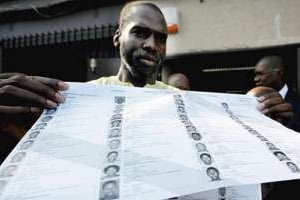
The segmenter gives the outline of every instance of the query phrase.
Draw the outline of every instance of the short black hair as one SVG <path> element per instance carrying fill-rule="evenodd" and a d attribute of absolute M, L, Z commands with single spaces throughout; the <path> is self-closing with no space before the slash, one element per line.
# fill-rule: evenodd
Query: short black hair
<path fill-rule="evenodd" d="M 117 182 L 114 180 L 111 180 L 104 182 L 102 186 L 103 189 L 106 185 L 110 184 L 114 184 L 113 185 L 117 186 Z"/>
<path fill-rule="evenodd" d="M 122 29 L 124 25 L 127 21 L 126 18 L 129 12 L 131 11 L 132 7 L 139 6 L 147 6 L 152 8 L 160 13 L 163 17 L 164 19 L 164 16 L 162 12 L 158 6 L 153 3 L 145 1 L 133 1 L 126 4 L 125 5 L 121 11 L 119 21 L 119 29 L 123 30 Z"/>
<path fill-rule="evenodd" d="M 106 155 L 117 154 L 119 153 L 116 151 L 112 151 L 110 152 Z"/>
<path fill-rule="evenodd" d="M 121 168 L 117 165 L 111 165 L 107 166 L 104 170 L 106 173 L 108 169 L 111 168 L 111 167 L 116 169 L 118 173 L 120 169 Z"/>
<path fill-rule="evenodd" d="M 271 56 L 266 56 L 261 59 L 262 63 L 263 61 L 269 69 L 279 69 L 283 70 L 283 62 L 281 57 L 276 55 L 269 55 Z"/>

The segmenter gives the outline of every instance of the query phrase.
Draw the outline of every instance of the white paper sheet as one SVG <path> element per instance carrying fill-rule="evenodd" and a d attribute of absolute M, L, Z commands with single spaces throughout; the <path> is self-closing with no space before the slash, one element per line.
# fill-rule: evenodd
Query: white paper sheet
<path fill-rule="evenodd" d="M 300 135 L 264 116 L 256 110 L 256 100 L 250 96 L 199 92 L 190 92 L 120 87 L 97 86 L 92 84 L 72 83 L 70 89 L 64 93 L 67 98 L 66 103 L 60 105 L 57 110 L 47 110 L 24 137 L 0 167 L 0 199 L 37 199 L 41 200 L 60 199 L 131 199 L 136 200 L 145 199 L 154 200 L 182 196 L 180 199 L 220 199 L 218 188 L 227 187 L 227 199 L 261 199 L 259 183 L 299 178 L 300 150 Z"/>

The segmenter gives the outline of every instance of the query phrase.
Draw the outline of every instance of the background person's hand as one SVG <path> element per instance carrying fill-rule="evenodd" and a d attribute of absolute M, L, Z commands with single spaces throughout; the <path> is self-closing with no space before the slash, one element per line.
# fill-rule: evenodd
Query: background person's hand
<path fill-rule="evenodd" d="M 259 103 L 257 107 L 262 113 L 283 124 L 286 125 L 292 118 L 294 114 L 293 113 L 293 109 L 291 105 L 284 100 L 278 92 L 273 92 L 266 94 L 257 98 L 257 99 Z"/>
<path fill-rule="evenodd" d="M 291 120 L 294 114 L 293 115 L 293 110 L 291 105 L 285 101 L 277 91 L 272 88 L 261 86 L 259 86 L 254 88 L 247 92 L 247 95 L 251 95 L 257 97 L 258 103 L 258 104 L 257 108 L 264 114 L 281 123 L 285 125 Z"/>

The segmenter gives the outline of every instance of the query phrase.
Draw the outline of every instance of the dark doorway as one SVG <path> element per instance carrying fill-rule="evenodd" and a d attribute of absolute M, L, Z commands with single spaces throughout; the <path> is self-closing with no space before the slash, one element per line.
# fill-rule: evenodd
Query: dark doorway
<path fill-rule="evenodd" d="M 172 73 L 179 72 L 185 73 L 190 79 L 192 90 L 203 91 L 225 92 L 236 93 L 244 93 L 254 86 L 253 79 L 254 74 L 253 71 L 254 66 L 261 57 L 268 55 L 278 55 L 282 57 L 286 68 L 286 79 L 288 84 L 294 89 L 296 89 L 297 83 L 297 49 L 299 45 L 292 45 L 288 46 L 258 49 L 212 53 L 194 54 L 170 57 L 168 58 L 162 74 L 162 79 L 165 80 L 168 75 Z"/>

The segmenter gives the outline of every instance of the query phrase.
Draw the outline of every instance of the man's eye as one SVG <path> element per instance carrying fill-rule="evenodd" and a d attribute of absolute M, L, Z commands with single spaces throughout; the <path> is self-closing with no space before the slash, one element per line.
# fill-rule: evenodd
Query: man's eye
<path fill-rule="evenodd" d="M 168 36 L 162 35 L 158 35 L 157 38 L 160 43 L 166 43 L 167 37 Z"/>
<path fill-rule="evenodd" d="M 136 37 L 146 38 L 150 35 L 150 31 L 148 31 L 140 29 L 137 29 L 132 32 L 134 33 Z"/>

